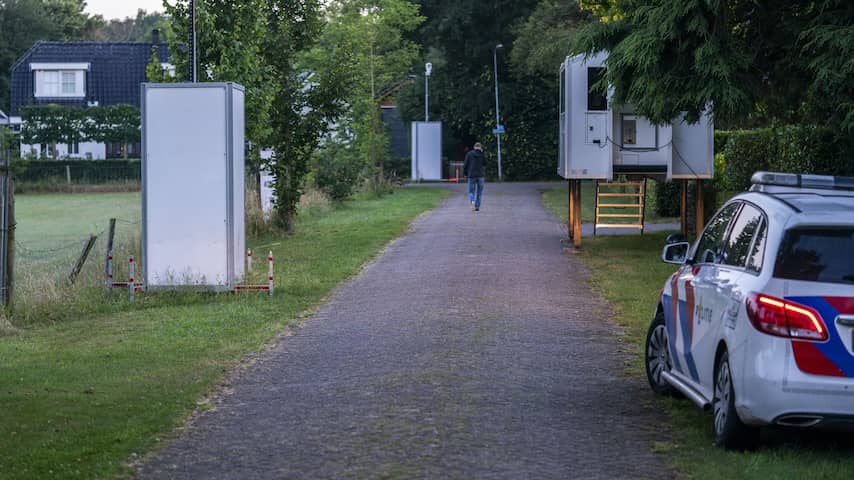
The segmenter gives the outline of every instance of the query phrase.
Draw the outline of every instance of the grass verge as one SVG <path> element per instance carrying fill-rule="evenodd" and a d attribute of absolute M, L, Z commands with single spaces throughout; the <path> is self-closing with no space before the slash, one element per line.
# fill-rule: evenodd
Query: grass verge
<path fill-rule="evenodd" d="M 355 273 L 388 242 L 401 234 L 417 215 L 436 206 L 447 194 L 445 190 L 409 188 L 378 199 L 364 199 L 346 203 L 325 214 L 300 218 L 296 235 L 286 238 L 268 235 L 249 242 L 256 251 L 273 250 L 276 260 L 276 295 L 271 298 L 257 294 L 225 295 L 164 293 L 141 295 L 133 306 L 126 303 L 124 292 L 104 296 L 114 304 L 114 313 L 77 316 L 48 324 L 35 323 L 10 336 L 0 338 L 0 478 L 104 478 L 130 473 L 126 463 L 154 447 L 194 409 L 205 406 L 199 403 L 243 357 L 259 350 L 293 321 L 300 312 L 313 308 L 337 285 Z"/>
<path fill-rule="evenodd" d="M 850 435 L 821 432 L 809 432 L 778 429 L 764 429 L 762 446 L 754 452 L 729 452 L 712 445 L 712 416 L 697 409 L 690 401 L 659 398 L 659 404 L 669 412 L 672 417 L 674 437 L 669 443 L 654 445 L 656 451 L 668 453 L 675 468 L 686 478 L 707 479 L 798 479 L 802 478 L 823 479 L 854 479 L 854 441 Z M 590 268 L 592 285 L 610 302 L 616 316 L 615 320 L 625 329 L 627 342 L 635 353 L 635 361 L 627 367 L 632 375 L 644 376 L 643 357 L 643 345 L 662 285 L 676 268 L 660 261 L 660 254 L 667 232 L 657 232 L 641 235 L 584 238 L 583 251 L 578 257 Z M 549 200 L 545 192 L 543 202 L 554 212 L 560 216 L 559 206 Z"/>

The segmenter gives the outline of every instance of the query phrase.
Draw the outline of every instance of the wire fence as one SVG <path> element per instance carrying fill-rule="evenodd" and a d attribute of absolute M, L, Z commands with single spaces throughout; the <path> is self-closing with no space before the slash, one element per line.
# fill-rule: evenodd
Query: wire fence
<path fill-rule="evenodd" d="M 11 165 L 11 171 L 19 192 L 50 190 L 60 190 L 64 187 L 68 187 L 85 185 L 94 186 L 110 185 L 123 186 L 120 190 L 138 189 L 141 181 L 141 163 L 137 160 L 104 160 L 92 161 L 82 160 L 60 161 L 15 159 Z"/>
<path fill-rule="evenodd" d="M 106 278 L 105 264 L 107 259 L 108 229 L 109 218 L 103 218 L 91 224 L 91 232 L 84 234 L 78 232 L 70 233 L 59 230 L 36 237 L 30 232 L 28 240 L 14 241 L 14 288 L 11 307 L 16 323 L 24 324 L 48 320 L 79 304 L 91 301 L 103 301 Z M 140 256 L 141 225 L 138 218 L 125 219 L 119 218 L 116 223 L 113 250 L 114 259 L 113 275 L 118 281 L 128 276 L 127 261 L 130 255 Z M 93 243 L 84 261 L 83 253 L 89 241 Z M 79 264 L 79 272 L 74 271 Z"/>

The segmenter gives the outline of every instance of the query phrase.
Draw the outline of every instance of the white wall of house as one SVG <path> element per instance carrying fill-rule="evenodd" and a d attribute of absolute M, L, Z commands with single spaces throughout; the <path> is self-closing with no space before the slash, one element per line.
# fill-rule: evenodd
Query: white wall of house
<path fill-rule="evenodd" d="M 106 145 L 103 143 L 89 142 L 82 142 L 78 144 L 76 149 L 66 144 L 56 144 L 57 153 L 58 159 L 65 159 L 63 158 L 102 160 L 106 158 Z M 21 145 L 21 156 L 26 156 L 31 155 L 37 158 L 50 158 L 43 155 L 42 149 L 41 145 L 22 144 Z"/>

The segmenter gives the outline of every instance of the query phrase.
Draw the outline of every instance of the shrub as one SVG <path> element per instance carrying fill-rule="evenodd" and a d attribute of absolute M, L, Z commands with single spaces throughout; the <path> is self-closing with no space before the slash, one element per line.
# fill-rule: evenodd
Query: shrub
<path fill-rule="evenodd" d="M 750 185 L 750 179 L 754 172 L 761 170 L 769 170 L 772 160 L 777 156 L 776 135 L 772 129 L 757 129 L 755 130 L 731 132 L 723 152 L 725 164 L 725 176 L 722 183 L 725 190 L 734 192 L 746 190 Z"/>
<path fill-rule="evenodd" d="M 363 169 L 363 164 L 357 152 L 347 146 L 338 143 L 330 142 L 319 150 L 316 158 L 314 176 L 316 187 L 335 201 L 341 201 L 351 196 L 354 192 Z"/>
<path fill-rule="evenodd" d="M 655 214 L 659 217 L 679 217 L 681 213 L 681 183 L 678 181 L 666 182 L 657 180 L 651 183 L 651 195 Z"/>

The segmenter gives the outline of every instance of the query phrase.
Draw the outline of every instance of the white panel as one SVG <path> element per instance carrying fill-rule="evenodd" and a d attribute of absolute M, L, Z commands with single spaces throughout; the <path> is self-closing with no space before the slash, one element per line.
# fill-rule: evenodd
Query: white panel
<path fill-rule="evenodd" d="M 232 181 L 233 189 L 233 210 L 232 229 L 234 252 L 234 281 L 242 280 L 245 268 L 245 259 L 244 255 L 246 250 L 245 239 L 245 131 L 244 94 L 242 90 L 232 89 L 232 110 L 231 114 L 233 119 L 233 154 L 232 161 L 233 177 Z"/>
<path fill-rule="evenodd" d="M 412 164 L 413 180 L 442 180 L 442 167 L 441 163 L 442 153 L 442 126 L 441 122 L 412 122 L 412 147 L 413 157 Z"/>
<path fill-rule="evenodd" d="M 673 121 L 673 148 L 674 146 L 671 178 L 712 178 L 714 173 L 714 144 L 713 121 L 709 115 L 704 114 L 696 124 L 689 124 L 684 121 L 684 117 Z"/>
<path fill-rule="evenodd" d="M 566 169 L 562 174 L 564 178 L 577 179 L 610 179 L 612 175 L 611 149 L 608 142 L 611 137 L 611 111 L 587 112 L 588 81 L 586 68 L 603 66 L 607 58 L 607 54 L 598 54 L 586 60 L 580 55 L 569 58 L 566 63 L 567 113 L 565 140 Z"/>
<path fill-rule="evenodd" d="M 48 63 L 43 62 L 39 63 L 30 63 L 30 70 L 83 70 L 88 71 L 90 68 L 90 63 Z"/>
<path fill-rule="evenodd" d="M 144 219 L 145 225 L 144 256 L 147 286 L 210 285 L 227 285 L 227 226 L 227 149 L 226 88 L 154 88 L 150 85 L 145 90 L 144 103 L 145 151 Z"/>
<path fill-rule="evenodd" d="M 266 170 L 261 172 L 260 178 L 261 186 L 260 185 L 261 193 L 262 206 L 264 214 L 271 214 L 274 206 L 274 191 L 273 186 L 274 178 L 270 172 Z"/>

